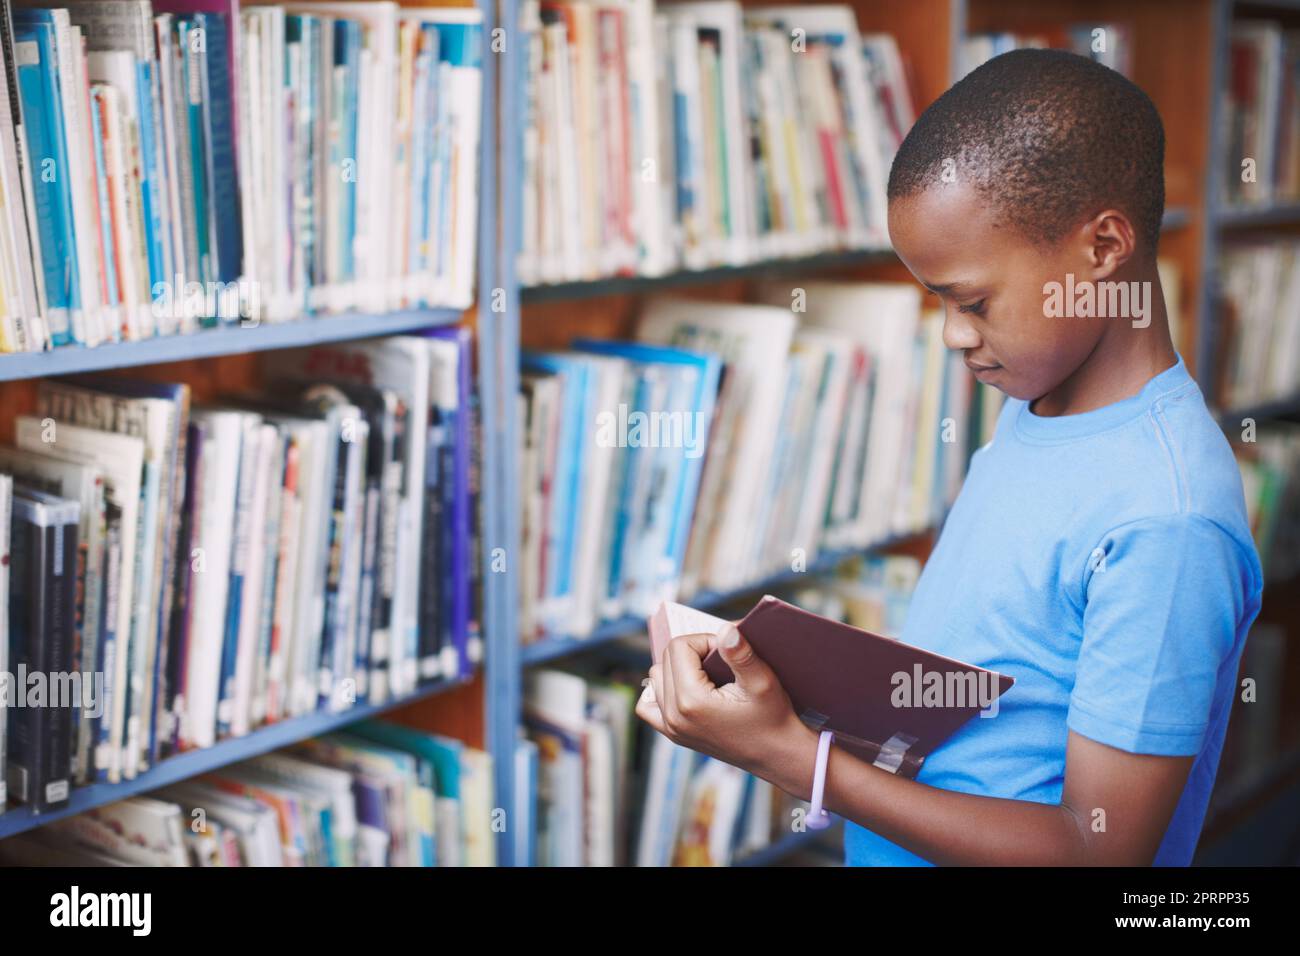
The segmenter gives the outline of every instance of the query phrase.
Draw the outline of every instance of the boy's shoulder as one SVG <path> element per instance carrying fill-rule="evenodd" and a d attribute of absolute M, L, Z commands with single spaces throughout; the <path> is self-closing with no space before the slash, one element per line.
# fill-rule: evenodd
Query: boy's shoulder
<path fill-rule="evenodd" d="M 1100 410 L 1059 419 L 1041 418 L 1030 413 L 1027 401 L 1007 398 L 999 418 L 992 445 L 1039 447 L 1048 462 L 1055 459 L 1072 491 L 1075 508 L 1094 512 L 1103 526 L 1117 527 L 1138 522 L 1184 523 L 1209 522 L 1230 537 L 1253 558 L 1254 546 L 1246 513 L 1240 469 L 1224 432 L 1206 405 L 1201 390 L 1180 362 L 1151 380 L 1140 394 Z"/>

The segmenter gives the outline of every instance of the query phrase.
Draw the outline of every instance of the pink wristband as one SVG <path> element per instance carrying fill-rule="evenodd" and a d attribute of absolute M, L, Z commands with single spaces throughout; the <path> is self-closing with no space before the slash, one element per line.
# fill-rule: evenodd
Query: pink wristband
<path fill-rule="evenodd" d="M 822 807 L 830 746 L 834 736 L 832 731 L 822 731 L 819 738 L 810 808 L 806 820 L 806 825 L 809 829 L 818 830 L 829 826 L 831 818 Z"/>

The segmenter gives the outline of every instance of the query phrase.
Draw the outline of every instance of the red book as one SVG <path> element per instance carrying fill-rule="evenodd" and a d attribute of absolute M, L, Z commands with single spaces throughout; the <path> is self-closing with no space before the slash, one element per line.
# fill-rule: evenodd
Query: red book
<path fill-rule="evenodd" d="M 965 663 L 805 611 L 767 595 L 736 625 L 761 659 L 773 669 L 801 718 L 815 729 L 834 731 L 836 744 L 881 768 L 914 779 L 925 758 L 962 725 L 982 711 L 981 719 L 996 718 L 999 697 L 1015 683 L 1011 677 Z M 648 622 L 656 662 L 671 639 L 688 633 L 718 633 L 727 622 L 687 607 L 664 603 Z M 715 649 L 704 658 L 703 668 L 716 686 L 733 681 L 732 672 Z"/>

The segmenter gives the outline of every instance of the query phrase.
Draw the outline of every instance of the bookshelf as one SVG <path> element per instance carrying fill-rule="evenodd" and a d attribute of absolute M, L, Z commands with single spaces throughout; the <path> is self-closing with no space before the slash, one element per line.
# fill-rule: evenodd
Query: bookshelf
<path fill-rule="evenodd" d="M 483 662 L 481 696 L 484 743 L 494 760 L 496 802 L 517 820 L 515 751 L 521 727 L 523 670 L 572 654 L 598 649 L 643 629 L 643 622 L 630 617 L 607 623 L 587 638 L 556 637 L 521 646 L 518 624 L 520 526 L 517 405 L 521 341 L 565 342 L 575 326 L 590 334 L 617 335 L 640 296 L 669 289 L 734 297 L 749 281 L 780 274 L 839 275 L 899 281 L 908 275 L 891 251 L 876 249 L 750 263 L 742 266 L 539 286 L 522 286 L 517 271 L 523 202 L 521 176 L 526 51 L 514 41 L 520 0 L 476 0 L 488 39 L 500 29 L 505 45 L 487 55 L 483 74 L 477 303 L 474 309 L 482 423 Z M 1300 16 L 1300 2 L 1239 3 L 1232 0 L 915 0 L 906 4 L 853 0 L 861 30 L 893 33 L 910 67 L 918 111 L 930 103 L 962 73 L 962 41 L 969 33 L 1052 21 L 1131 21 L 1138 53 L 1134 78 L 1153 98 L 1165 119 L 1168 138 L 1167 205 L 1161 251 L 1180 265 L 1188 358 L 1211 402 L 1220 316 L 1214 264 L 1226 233 L 1300 225 L 1300 203 L 1245 209 L 1224 207 L 1211 187 L 1221 176 L 1220 119 L 1228 56 L 1227 29 L 1236 13 L 1277 10 Z M 31 379 L 70 373 L 242 356 L 268 350 L 400 333 L 459 322 L 463 314 L 452 310 L 418 310 L 381 315 L 347 314 L 82 349 L 66 348 L 41 354 L 0 356 L 0 393 L 8 409 L 10 390 Z M 414 702 L 427 702 L 453 685 L 432 685 L 403 700 L 337 714 L 315 714 L 276 724 L 204 750 L 179 754 L 129 782 L 77 789 L 65 811 L 35 817 L 18 807 L 0 816 L 0 837 L 207 771 Z M 810 575 L 824 574 L 865 549 L 825 553 L 804 572 L 776 575 L 728 592 L 698 594 L 693 602 L 706 609 Z M 1300 412 L 1300 394 L 1245 412 L 1263 418 Z M 743 863 L 768 864 L 804 842 L 793 835 Z M 498 861 L 512 866 L 516 841 L 509 825 L 498 841 Z M 883 541 L 868 550 L 926 547 L 926 535 Z M 1241 416 L 1224 412 L 1225 426 Z"/>
<path fill-rule="evenodd" d="M 504 315 L 491 309 L 491 297 L 480 293 L 471 309 L 421 308 L 374 314 L 359 311 L 297 318 L 291 321 L 214 329 L 92 347 L 66 346 L 40 353 L 0 355 L 0 401 L 8 414 L 29 410 L 34 381 L 47 376 L 128 368 L 146 377 L 161 375 L 182 378 L 196 388 L 196 396 L 206 399 L 235 383 L 248 384 L 252 360 L 259 352 L 400 334 L 468 322 L 476 329 L 476 360 L 484 423 L 481 496 L 486 556 L 506 535 L 507 498 L 493 477 L 507 472 L 509 448 L 497 423 L 503 398 L 513 393 L 514 383 L 493 381 L 496 369 L 513 367 L 504 357 L 512 342 Z M 339 712 L 318 711 L 266 725 L 241 736 L 221 740 L 212 746 L 172 755 L 130 780 L 72 788 L 67 805 L 39 815 L 18 804 L 0 815 L 0 839 L 27 831 L 59 819 L 134 796 L 381 715 L 395 716 L 398 721 L 441 719 L 447 710 L 439 702 L 462 710 L 479 705 L 483 675 L 481 664 L 478 673 L 466 680 L 440 679 L 382 703 L 357 705 Z M 480 291 L 499 287 L 497 229 L 496 77 L 485 62 L 482 84 L 476 277 Z M 501 610 L 510 604 L 504 575 L 488 575 L 484 579 L 483 608 L 485 643 L 500 642 L 499 629 L 509 625 Z M 482 14 L 485 45 L 498 21 L 493 0 L 446 0 L 438 5 L 476 7 Z M 478 715 L 455 714 L 448 717 L 470 745 L 480 745 L 484 726 Z M 8 437 L 8 421 L 0 430 Z"/>
<path fill-rule="evenodd" d="M 401 707 L 427 699 L 456 685 L 448 681 L 424 686 L 414 693 L 382 704 L 357 706 L 338 713 L 318 712 L 269 725 L 245 736 L 223 740 L 213 746 L 172 756 L 131 780 L 115 784 L 96 784 L 72 789 L 67 806 L 42 814 L 35 814 L 25 807 L 17 807 L 0 816 L 0 838 L 11 836 L 84 811 L 148 792 L 314 737 L 342 728 L 349 724 L 389 713 Z"/>

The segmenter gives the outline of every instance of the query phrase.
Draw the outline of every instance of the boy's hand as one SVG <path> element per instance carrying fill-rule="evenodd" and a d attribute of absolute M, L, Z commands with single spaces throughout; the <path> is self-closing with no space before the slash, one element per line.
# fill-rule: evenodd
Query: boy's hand
<path fill-rule="evenodd" d="M 775 675 L 732 624 L 719 635 L 700 634 L 679 636 L 669 643 L 660 661 L 650 668 L 650 680 L 636 706 L 637 715 L 674 742 L 739 767 L 780 785 L 785 781 L 811 781 L 818 735 L 800 720 Z M 734 682 L 716 687 L 702 668 L 702 660 L 715 647 L 734 673 Z"/>

